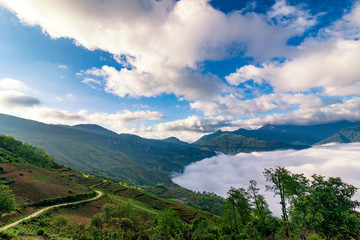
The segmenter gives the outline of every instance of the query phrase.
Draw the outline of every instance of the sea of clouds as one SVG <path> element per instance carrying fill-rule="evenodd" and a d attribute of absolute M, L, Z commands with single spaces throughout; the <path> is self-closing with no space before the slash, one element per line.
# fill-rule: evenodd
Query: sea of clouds
<path fill-rule="evenodd" d="M 348 183 L 360 188 L 360 143 L 353 143 L 349 144 L 329 144 L 316 146 L 305 150 L 286 150 L 266 152 L 240 153 L 234 156 L 225 155 L 221 153 L 214 157 L 205 159 L 187 166 L 182 174 L 174 176 L 172 180 L 179 185 L 194 191 L 206 192 L 213 192 L 225 198 L 230 187 L 240 187 L 247 188 L 251 179 L 256 180 L 261 193 L 264 194 L 270 206 L 270 210 L 278 217 L 281 213 L 279 199 L 275 198 L 273 193 L 264 191 L 266 183 L 263 174 L 264 168 L 285 167 L 293 173 L 304 173 L 306 177 L 310 178 L 312 174 L 320 174 L 329 177 L 341 177 L 344 182 Z M 360 192 L 355 197 L 360 200 Z"/>

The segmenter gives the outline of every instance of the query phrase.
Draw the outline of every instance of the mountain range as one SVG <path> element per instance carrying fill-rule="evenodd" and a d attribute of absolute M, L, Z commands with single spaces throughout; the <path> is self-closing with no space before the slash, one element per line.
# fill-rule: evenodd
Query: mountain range
<path fill-rule="evenodd" d="M 198 145 L 190 144 L 179 141 L 146 139 L 135 135 L 125 134 L 117 134 L 100 126 L 87 124 L 71 126 L 47 124 L 8 115 L 0 114 L 0 133 L 11 136 L 35 146 L 44 148 L 58 163 L 83 172 L 94 173 L 112 177 L 118 177 L 123 180 L 132 181 L 144 185 L 154 185 L 158 183 L 163 183 L 167 185 L 173 184 L 168 174 L 175 171 L 181 171 L 184 167 L 192 162 L 200 160 L 204 158 L 214 156 L 215 152 Z"/>
<path fill-rule="evenodd" d="M 217 150 L 226 154 L 236 154 L 240 152 L 267 151 L 282 149 L 300 149 L 307 148 L 313 145 L 334 142 L 346 143 L 360 141 L 360 122 L 343 121 L 332 123 L 307 126 L 287 125 L 267 125 L 255 130 L 239 129 L 235 131 L 219 131 L 204 136 L 192 144 L 181 141 L 174 137 L 161 140 L 143 138 L 132 134 L 119 134 L 99 126 L 91 124 L 83 124 L 72 126 L 47 124 L 3 114 L 0 114 L 0 134 L 13 136 L 34 146 L 44 148 L 58 163 L 81 171 L 110 177 L 114 177 L 144 185 L 154 185 L 158 183 L 162 183 L 169 186 L 173 185 L 170 176 L 172 172 L 181 172 L 185 166 L 197 161 L 216 155 Z"/>
<path fill-rule="evenodd" d="M 279 149 L 301 149 L 310 147 L 313 145 L 324 144 L 332 142 L 345 143 L 356 142 L 360 141 L 360 122 L 341 121 L 337 122 L 305 126 L 293 125 L 275 125 L 269 124 L 254 130 L 240 129 L 231 132 L 220 130 L 214 133 L 204 136 L 195 142 L 194 144 L 206 146 L 210 147 L 212 149 L 223 152 L 227 154 L 236 154 L 240 152 L 265 151 L 269 151 Z"/>

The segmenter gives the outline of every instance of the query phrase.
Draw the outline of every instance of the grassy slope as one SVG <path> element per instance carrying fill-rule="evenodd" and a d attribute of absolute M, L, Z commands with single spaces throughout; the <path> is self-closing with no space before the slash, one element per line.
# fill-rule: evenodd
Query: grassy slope
<path fill-rule="evenodd" d="M 159 184 L 155 186 L 145 186 L 143 187 L 145 191 L 155 195 L 163 199 L 169 200 L 173 202 L 184 204 L 199 209 L 212 213 L 216 215 L 222 215 L 222 208 L 226 203 L 224 199 L 212 193 L 198 193 L 182 188 L 177 188 L 169 187 Z"/>
<path fill-rule="evenodd" d="M 120 197 L 124 199 L 129 199 L 139 203 L 135 204 L 138 208 L 142 205 L 144 207 L 160 211 L 169 208 L 175 209 L 181 219 L 186 222 L 191 223 L 195 220 L 201 216 L 213 220 L 215 216 L 206 212 L 197 210 L 193 208 L 184 206 L 176 203 L 167 201 L 158 197 L 153 196 L 141 190 L 134 188 L 130 188 L 116 183 L 110 182 L 103 182 L 96 187 L 110 194 Z"/>
<path fill-rule="evenodd" d="M 55 216 L 60 214 L 68 216 L 74 223 L 88 223 L 93 215 L 102 211 L 102 207 L 107 203 L 121 202 L 140 210 L 145 216 L 153 215 L 166 208 L 171 208 L 175 209 L 184 222 L 191 222 L 201 216 L 205 217 L 209 219 L 214 219 L 213 215 L 161 199 L 148 194 L 137 188 L 130 187 L 99 178 L 94 176 L 84 175 L 76 171 L 65 168 L 55 169 L 46 169 L 36 166 L 37 163 L 31 163 L 27 162 L 26 158 L 19 157 L 18 152 L 13 152 L 0 148 L 0 166 L 3 170 L 0 174 L 1 179 L 8 182 L 11 189 L 16 196 L 18 208 L 19 211 L 6 216 L 0 219 L 0 225 L 12 219 L 18 218 L 33 210 L 32 204 L 45 199 L 85 193 L 89 191 L 89 187 L 93 186 L 97 189 L 101 189 L 106 193 L 106 197 L 91 203 L 86 203 L 79 206 L 73 206 L 63 209 L 55 210 Z"/>

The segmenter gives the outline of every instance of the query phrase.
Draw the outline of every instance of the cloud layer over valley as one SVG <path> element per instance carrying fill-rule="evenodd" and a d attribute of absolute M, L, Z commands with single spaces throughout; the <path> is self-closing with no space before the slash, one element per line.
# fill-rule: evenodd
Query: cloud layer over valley
<path fill-rule="evenodd" d="M 185 168 L 184 173 L 173 178 L 173 181 L 183 187 L 196 191 L 201 191 L 213 192 L 225 198 L 230 187 L 240 187 L 247 188 L 250 180 L 256 180 L 266 197 L 274 214 L 280 216 L 280 208 L 277 203 L 277 199 L 273 198 L 273 193 L 265 192 L 265 179 L 262 173 L 265 168 L 285 167 L 293 173 L 304 173 L 306 177 L 310 178 L 312 174 L 320 174 L 329 177 L 341 177 L 344 182 L 360 187 L 360 143 L 354 143 L 350 144 L 332 144 L 316 146 L 308 149 L 298 151 L 294 150 L 264 152 L 242 153 L 232 156 L 222 154 L 191 164 Z M 360 192 L 356 196 L 360 201 Z"/>

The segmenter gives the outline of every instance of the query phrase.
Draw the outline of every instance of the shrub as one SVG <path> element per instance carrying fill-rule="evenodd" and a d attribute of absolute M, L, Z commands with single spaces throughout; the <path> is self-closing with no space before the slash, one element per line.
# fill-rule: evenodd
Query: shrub
<path fill-rule="evenodd" d="M 38 228 L 37 234 L 40 235 L 44 235 L 45 231 L 44 229 L 40 228 L 39 230 Z"/>
<path fill-rule="evenodd" d="M 43 199 L 38 202 L 33 204 L 33 205 L 37 207 L 42 206 L 46 206 L 63 203 L 80 201 L 81 200 L 85 200 L 95 196 L 96 194 L 95 190 L 94 192 L 90 192 L 82 194 L 65 196 L 66 197 L 60 197 L 45 199 Z"/>

